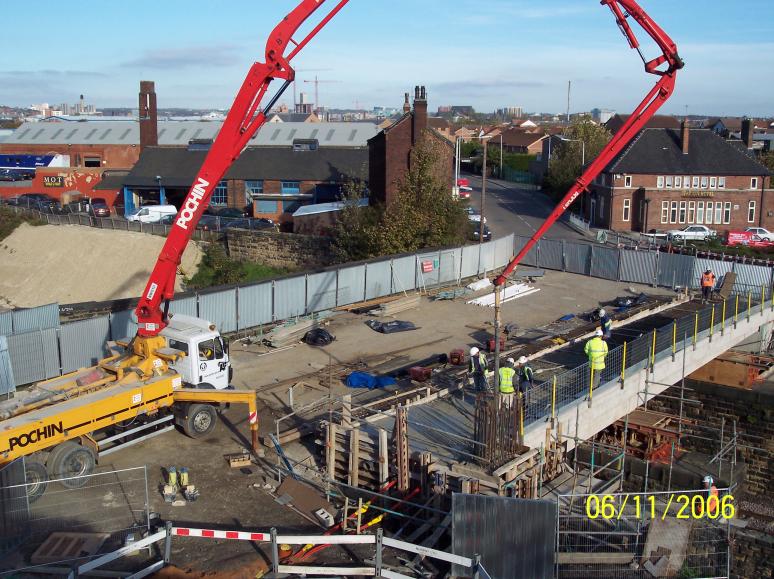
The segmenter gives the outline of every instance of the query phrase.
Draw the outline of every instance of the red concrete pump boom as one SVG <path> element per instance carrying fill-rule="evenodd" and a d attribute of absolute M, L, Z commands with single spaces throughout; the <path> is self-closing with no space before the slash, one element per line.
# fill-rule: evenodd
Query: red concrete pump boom
<path fill-rule="evenodd" d="M 136 309 L 139 336 L 150 337 L 157 336 L 167 324 L 168 305 L 174 294 L 175 275 L 185 249 L 202 215 L 208 206 L 215 187 L 255 133 L 266 122 L 266 114 L 294 80 L 295 72 L 289 63 L 323 27 L 347 4 L 348 0 L 340 0 L 301 41 L 294 41 L 293 36 L 308 18 L 324 5 L 327 0 L 301 0 L 298 6 L 286 16 L 272 32 L 266 42 L 265 63 L 256 62 L 252 65 L 213 144 L 194 180 L 194 184 L 188 193 L 170 231 Z M 284 79 L 284 84 L 263 109 L 259 109 L 273 79 Z M 165 304 L 163 312 L 160 306 L 163 300 Z M 292 44 L 291 52 L 284 54 Z"/>
<path fill-rule="evenodd" d="M 674 89 L 677 71 L 685 65 L 678 54 L 676 45 L 671 39 L 647 14 L 634 0 L 602 0 L 600 4 L 608 6 L 615 16 L 618 25 L 631 47 L 637 50 L 644 63 L 646 72 L 660 77 L 657 83 L 637 107 L 624 124 L 570 188 L 567 193 L 541 226 L 495 280 L 493 284 L 497 287 L 504 285 L 508 277 L 535 244 L 620 151 L 633 139 L 671 95 Z M 634 19 L 651 37 L 662 51 L 662 55 L 650 60 L 646 60 L 639 48 L 639 43 L 628 22 L 628 18 Z"/>

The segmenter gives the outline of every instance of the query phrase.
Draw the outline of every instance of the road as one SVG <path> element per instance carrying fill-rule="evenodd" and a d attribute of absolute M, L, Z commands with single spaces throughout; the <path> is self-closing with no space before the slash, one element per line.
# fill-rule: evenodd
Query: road
<path fill-rule="evenodd" d="M 534 234 L 555 207 L 554 203 L 542 192 L 537 190 L 520 189 L 518 184 L 494 179 L 487 179 L 486 205 L 483 212 L 494 237 L 501 237 L 513 233 L 517 235 L 530 237 Z M 582 240 L 591 240 L 562 221 L 557 221 L 548 231 L 544 237 L 551 239 Z M 471 205 L 477 210 L 481 211 L 481 177 L 465 173 L 464 177 L 468 178 L 473 189 L 470 200 Z"/>

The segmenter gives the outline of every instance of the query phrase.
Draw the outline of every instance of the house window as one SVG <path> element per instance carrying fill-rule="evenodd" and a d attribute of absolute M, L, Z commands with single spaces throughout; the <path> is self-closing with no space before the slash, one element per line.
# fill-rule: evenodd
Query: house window
<path fill-rule="evenodd" d="M 699 182 L 700 178 L 698 176 L 694 176 L 693 178 L 692 176 L 692 188 L 697 189 L 699 186 Z"/>
<path fill-rule="evenodd" d="M 300 194 L 300 182 L 296 181 L 281 181 L 281 195 L 296 195 Z"/>
<path fill-rule="evenodd" d="M 678 208 L 678 204 L 676 200 L 671 202 L 670 213 L 670 223 L 676 223 L 677 221 Z"/>
<path fill-rule="evenodd" d="M 756 189 L 758 186 L 758 179 L 757 177 L 753 177 L 752 179 L 751 177 L 751 189 Z"/>
<path fill-rule="evenodd" d="M 690 223 L 694 223 L 695 221 L 695 202 L 691 200 L 688 204 L 688 213 L 687 222 Z"/>
<path fill-rule="evenodd" d="M 715 189 L 717 186 L 717 178 L 715 177 L 710 177 L 710 183 L 709 185 L 711 189 Z"/>
<path fill-rule="evenodd" d="M 212 206 L 223 206 L 227 205 L 227 194 L 228 190 L 227 186 L 227 182 L 224 180 L 218 183 L 213 192 L 210 204 Z"/>
<path fill-rule="evenodd" d="M 683 179 L 683 185 L 686 189 L 690 188 L 690 177 L 688 176 L 684 176 Z"/>
<path fill-rule="evenodd" d="M 719 177 L 718 180 L 718 188 L 725 188 L 726 182 L 726 178 L 724 177 Z"/>
<path fill-rule="evenodd" d="M 600 220 L 604 220 L 604 213 L 605 197 L 599 197 L 599 218 Z"/>
<path fill-rule="evenodd" d="M 706 207 L 706 218 L 705 223 L 708 224 L 712 224 L 713 222 L 713 202 L 707 202 Z"/>
<path fill-rule="evenodd" d="M 264 193 L 263 180 L 246 180 L 245 183 L 245 198 L 246 204 L 251 204 L 258 196 Z"/>
<path fill-rule="evenodd" d="M 667 201 L 662 201 L 661 216 L 661 223 L 664 224 L 668 223 L 669 211 L 669 202 Z"/>
<path fill-rule="evenodd" d="M 665 183 L 666 188 L 671 189 L 673 186 L 673 181 L 674 183 L 673 176 L 669 175 L 671 176 L 666 176 Z"/>
<path fill-rule="evenodd" d="M 715 214 L 714 218 L 715 224 L 720 224 L 722 223 L 723 215 L 723 204 L 720 202 L 715 202 Z"/>
<path fill-rule="evenodd" d="M 679 223 L 684 224 L 686 220 L 686 212 L 687 204 L 685 201 L 681 201 L 680 204 L 679 219 Z"/>
<path fill-rule="evenodd" d="M 701 187 L 702 189 L 706 189 L 708 186 L 708 177 L 704 176 L 702 176 L 701 179 Z"/>
<path fill-rule="evenodd" d="M 86 156 L 85 158 L 84 156 L 84 167 L 93 167 L 91 168 L 100 167 L 101 165 L 101 159 L 98 157 L 90 157 Z"/>
<path fill-rule="evenodd" d="M 624 177 L 624 186 L 628 188 L 631 187 L 632 187 L 632 177 L 628 175 Z"/>
<path fill-rule="evenodd" d="M 675 176 L 674 179 L 674 187 L 677 189 L 682 188 L 682 176 Z"/>
<path fill-rule="evenodd" d="M 627 198 L 623 200 L 623 210 L 622 221 L 627 222 L 631 221 L 630 220 L 630 216 L 631 200 Z"/>
<path fill-rule="evenodd" d="M 277 202 L 274 200 L 258 200 L 256 203 L 256 209 L 257 213 L 262 214 L 275 214 L 278 212 L 277 207 Z"/>
<path fill-rule="evenodd" d="M 697 201 L 696 223 L 700 224 L 704 222 L 704 203 L 703 201 L 699 201 L 698 203 Z"/>
<path fill-rule="evenodd" d="M 660 188 L 664 188 L 664 176 L 658 176 L 657 179 L 657 188 L 662 189 Z"/>
<path fill-rule="evenodd" d="M 726 224 L 730 224 L 731 216 L 731 202 L 725 202 L 724 205 L 723 223 Z"/>
<path fill-rule="evenodd" d="M 755 215 L 756 203 L 754 200 L 750 200 L 748 206 L 748 216 L 747 220 L 749 224 L 755 222 Z"/>

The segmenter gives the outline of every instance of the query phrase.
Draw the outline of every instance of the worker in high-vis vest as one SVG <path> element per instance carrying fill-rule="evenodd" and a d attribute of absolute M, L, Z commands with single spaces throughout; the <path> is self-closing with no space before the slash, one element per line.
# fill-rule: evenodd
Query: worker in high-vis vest
<path fill-rule="evenodd" d="M 485 354 L 479 350 L 479 348 L 474 346 L 470 350 L 470 356 L 468 366 L 468 383 L 477 390 L 483 392 L 490 390 L 489 379 L 492 373 L 489 369 L 487 359 Z"/>
<path fill-rule="evenodd" d="M 700 278 L 700 283 L 702 290 L 702 302 L 706 302 L 710 299 L 712 291 L 715 285 L 716 279 L 714 274 L 711 269 L 707 269 L 704 273 Z"/>
<path fill-rule="evenodd" d="M 704 487 L 708 494 L 706 503 L 708 514 L 711 518 L 716 518 L 718 515 L 718 510 L 720 505 L 719 500 L 719 493 L 717 488 L 714 483 L 712 476 L 708 475 L 703 478 Z"/>
<path fill-rule="evenodd" d="M 600 325 L 603 332 L 603 337 L 608 340 L 611 336 L 612 326 L 612 321 L 607 315 L 605 309 L 599 309 L 598 313 Z"/>
<path fill-rule="evenodd" d="M 603 333 L 602 329 L 597 329 L 594 337 L 586 342 L 584 349 L 584 353 L 588 356 L 590 368 L 592 376 L 592 388 L 596 388 L 599 385 L 602 371 L 605 369 L 605 359 L 608 353 L 608 348 L 607 344 L 603 339 Z"/>
<path fill-rule="evenodd" d="M 514 385 L 514 378 L 516 375 L 516 371 L 514 367 L 515 363 L 514 358 L 508 358 L 505 365 L 499 369 L 499 386 L 500 396 L 503 407 L 508 408 L 512 408 L 515 390 Z"/>

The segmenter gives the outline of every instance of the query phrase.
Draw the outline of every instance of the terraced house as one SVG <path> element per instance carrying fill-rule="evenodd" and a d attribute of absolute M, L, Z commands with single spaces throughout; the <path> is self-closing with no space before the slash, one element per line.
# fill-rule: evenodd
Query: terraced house
<path fill-rule="evenodd" d="M 620 231 L 647 231 L 681 228 L 691 224 L 704 224 L 722 234 L 728 231 L 753 226 L 772 228 L 774 224 L 774 201 L 770 182 L 771 174 L 756 158 L 752 150 L 752 128 L 749 121 L 745 121 L 741 141 L 729 141 L 708 129 L 691 129 L 683 122 L 680 129 L 654 128 L 644 129 L 634 141 L 610 163 L 589 188 L 583 207 L 585 216 L 594 226 Z"/>

